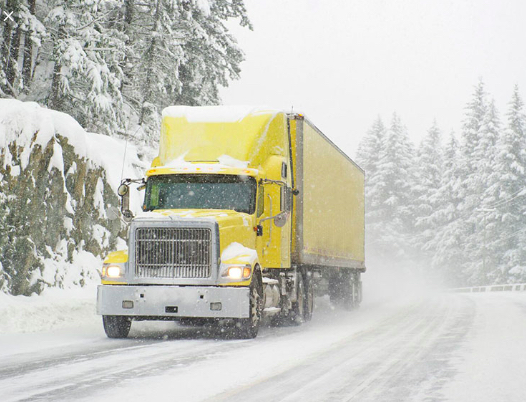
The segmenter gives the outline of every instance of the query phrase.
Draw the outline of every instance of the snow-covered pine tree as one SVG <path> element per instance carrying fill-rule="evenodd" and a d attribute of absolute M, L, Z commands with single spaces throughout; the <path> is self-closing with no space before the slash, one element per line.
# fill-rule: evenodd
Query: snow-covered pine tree
<path fill-rule="evenodd" d="M 394 114 L 389 128 L 385 136 L 379 155 L 376 173 L 369 178 L 371 185 L 370 192 L 373 199 L 377 200 L 378 204 L 374 211 L 374 222 L 371 223 L 372 241 L 375 245 L 375 251 L 386 256 L 395 256 L 401 259 L 408 258 L 412 253 L 410 239 L 414 230 L 413 211 L 412 188 L 414 181 L 414 167 L 413 163 L 414 153 L 413 147 L 408 138 L 407 131 L 398 116 Z"/>
<path fill-rule="evenodd" d="M 204 105 L 220 103 L 218 86 L 226 86 L 230 79 L 238 79 L 243 53 L 225 26 L 226 20 L 237 19 L 242 26 L 250 27 L 243 0 L 154 0 L 147 2 L 135 0 L 3 0 L 16 15 L 16 24 L 0 20 L 0 95 L 34 101 L 71 114 L 85 127 L 92 131 L 107 133 L 127 131 L 133 125 L 142 122 L 146 132 L 157 135 L 159 124 L 159 113 L 165 106 L 173 104 Z"/>
<path fill-rule="evenodd" d="M 518 86 L 514 90 L 507 115 L 507 127 L 499 138 L 496 158 L 490 178 L 490 185 L 486 193 L 487 225 L 486 232 L 487 253 L 492 257 L 493 263 L 488 268 L 487 276 L 492 283 L 502 283 L 526 280 L 526 253 L 524 246 L 526 239 L 526 220 L 524 202 L 526 191 L 526 117 L 523 111 L 524 104 L 520 96 Z"/>
<path fill-rule="evenodd" d="M 365 170 L 365 203 L 366 239 L 371 240 L 376 238 L 377 227 L 381 221 L 378 215 L 380 211 L 377 188 L 374 184 L 373 178 L 377 175 L 378 169 L 379 157 L 386 134 L 386 128 L 380 116 L 379 115 L 373 124 L 361 141 L 358 147 L 356 155 L 356 161 Z"/>
<path fill-rule="evenodd" d="M 2 45 L 0 77 L 0 95 L 7 96 L 18 97 L 28 93 L 31 84 L 36 55 L 42 42 L 46 36 L 46 29 L 36 15 L 37 0 L 7 0 L 5 6 L 0 2 L 0 8 L 12 10 L 14 18 L 10 19 L 6 17 L 2 18 L 2 37 L 0 41 Z"/>
<path fill-rule="evenodd" d="M 499 250 L 489 248 L 492 239 L 498 238 L 501 234 L 496 231 L 495 216 L 492 210 L 493 198 L 488 196 L 488 190 L 492 184 L 492 180 L 499 180 L 494 175 L 497 152 L 497 143 L 500 136 L 501 124 L 494 100 L 488 102 L 478 145 L 473 151 L 473 168 L 476 179 L 471 182 L 475 185 L 474 192 L 479 198 L 479 205 L 468 218 L 475 230 L 471 237 L 466 239 L 472 244 L 471 260 L 468 264 L 468 270 L 476 273 L 477 280 L 472 283 L 489 284 L 495 283 L 490 274 L 497 268 Z"/>
<path fill-rule="evenodd" d="M 443 170 L 439 187 L 432 199 L 435 208 L 426 223 L 434 228 L 434 235 L 429 237 L 424 245 L 424 249 L 432 254 L 432 266 L 447 286 L 462 286 L 465 282 L 462 270 L 462 264 L 464 253 L 460 219 L 459 206 L 462 201 L 460 197 L 460 190 L 462 179 L 459 163 L 459 146 L 455 134 L 451 132 L 447 143 L 444 149 Z"/>
<path fill-rule="evenodd" d="M 458 206 L 460 219 L 457 221 L 458 229 L 462 234 L 464 252 L 462 264 L 464 273 L 469 284 L 478 285 L 487 283 L 485 272 L 485 261 L 483 257 L 487 253 L 483 251 L 482 256 L 480 250 L 485 248 L 479 243 L 484 235 L 486 213 L 483 209 L 483 199 L 487 187 L 486 160 L 489 156 L 483 152 L 487 149 L 492 140 L 486 139 L 488 132 L 488 103 L 483 81 L 481 79 L 476 86 L 472 99 L 467 105 L 461 138 L 460 168 L 462 177 L 459 196 L 462 201 Z"/>
<path fill-rule="evenodd" d="M 120 86 L 123 76 L 120 65 L 124 56 L 124 37 L 119 31 L 104 24 L 111 13 L 115 12 L 115 1 L 109 0 L 56 0 L 49 3 L 52 8 L 45 21 L 51 33 L 53 71 L 51 79 L 51 89 L 47 103 L 51 108 L 65 112 L 73 116 L 88 130 L 109 134 L 122 128 L 124 119 Z"/>
<path fill-rule="evenodd" d="M 425 136 L 423 138 L 417 151 L 416 164 L 417 168 L 415 172 L 415 185 L 413 189 L 414 195 L 414 215 L 416 231 L 414 243 L 419 252 L 420 260 L 429 261 L 430 257 L 425 251 L 425 246 L 436 234 L 437 227 L 431 217 L 433 213 L 440 205 L 440 201 L 437 195 L 439 191 L 444 169 L 443 162 L 443 153 L 441 141 L 441 132 L 435 120 Z"/>
<path fill-rule="evenodd" d="M 0 20 L 2 36 L 1 37 L 0 67 L 0 95 L 5 96 L 16 96 L 18 92 L 17 87 L 17 82 L 21 76 L 18 68 L 18 54 L 20 47 L 20 42 L 22 33 L 20 25 L 15 22 L 13 18 L 4 17 Z M 0 3 L 1 10 L 8 10 L 17 16 L 20 13 L 21 5 L 21 0 L 7 0 L 4 2 Z"/>
<path fill-rule="evenodd" d="M 180 76 L 182 84 L 182 90 L 174 101 L 175 104 L 208 105 L 220 103 L 219 92 L 219 86 L 227 87 L 229 80 L 238 79 L 240 72 L 240 63 L 245 59 L 235 39 L 228 31 L 223 22 L 231 18 L 239 18 L 240 25 L 251 28 L 243 2 L 238 0 L 217 0 L 213 2 L 209 2 L 208 9 L 197 0 L 196 4 L 204 11 L 199 13 L 192 12 L 190 8 L 186 14 L 187 20 L 194 39 L 190 41 L 185 41 L 182 45 L 185 56 L 180 68 Z M 196 22 L 191 22 L 190 14 Z"/>
<path fill-rule="evenodd" d="M 386 128 L 380 116 L 378 116 L 371 127 L 361 141 L 356 152 L 356 161 L 365 171 L 368 176 L 376 175 L 377 169 L 378 159 L 383 141 L 386 134 Z"/>
<path fill-rule="evenodd" d="M 125 17 L 124 31 L 128 37 L 125 60 L 125 75 L 123 93 L 128 104 L 139 113 L 139 122 L 145 128 L 146 136 L 157 136 L 160 111 L 166 106 L 175 104 L 198 105 L 216 104 L 220 103 L 219 94 L 219 86 L 228 86 L 228 80 L 238 78 L 240 70 L 239 65 L 243 58 L 243 54 L 223 23 L 230 18 L 239 19 L 241 24 L 250 26 L 246 14 L 243 2 L 239 0 L 220 0 L 212 2 L 201 0 L 157 0 L 147 3 L 130 0 L 125 1 Z"/>

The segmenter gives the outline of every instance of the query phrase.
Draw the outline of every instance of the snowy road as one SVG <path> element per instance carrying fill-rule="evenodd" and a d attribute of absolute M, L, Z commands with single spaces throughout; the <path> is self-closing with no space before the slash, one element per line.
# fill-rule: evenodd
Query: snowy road
<path fill-rule="evenodd" d="M 0 401 L 101 401 L 105 400 L 154 401 L 525 401 L 526 390 L 526 293 L 500 293 L 496 294 L 440 294 L 387 302 L 365 303 L 360 310 L 350 313 L 331 309 L 326 299 L 317 300 L 318 309 L 312 322 L 301 327 L 263 328 L 256 340 L 222 340 L 217 334 L 201 335 L 195 329 L 181 328 L 172 323 L 134 323 L 130 340 L 105 339 L 98 317 L 88 317 L 84 326 L 64 332 L 36 333 L 0 336 Z"/>

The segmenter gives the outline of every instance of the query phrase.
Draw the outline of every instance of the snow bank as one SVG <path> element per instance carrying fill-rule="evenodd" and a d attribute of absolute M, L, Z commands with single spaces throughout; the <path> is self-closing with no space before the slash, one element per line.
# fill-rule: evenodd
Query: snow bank
<path fill-rule="evenodd" d="M 79 327 L 98 320 L 95 309 L 96 295 L 96 288 L 94 284 L 81 288 L 64 289 L 52 288 L 46 288 L 41 295 L 25 296 L 11 296 L 0 292 L 0 334 L 7 334 L 50 331 L 55 329 Z"/>

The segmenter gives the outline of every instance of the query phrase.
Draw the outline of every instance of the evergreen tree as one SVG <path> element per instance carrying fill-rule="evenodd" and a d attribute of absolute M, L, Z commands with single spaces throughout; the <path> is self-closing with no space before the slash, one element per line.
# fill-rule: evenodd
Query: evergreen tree
<path fill-rule="evenodd" d="M 368 176 L 373 176 L 377 171 L 378 158 L 384 138 L 386 134 L 386 128 L 380 116 L 379 115 L 373 124 L 361 141 L 356 152 L 356 161 L 365 171 Z"/>
<path fill-rule="evenodd" d="M 0 95 L 38 102 L 71 115 L 87 129 L 108 134 L 129 131 L 129 125 L 141 124 L 146 138 L 157 138 L 161 110 L 166 106 L 174 104 L 203 105 L 220 103 L 218 87 L 228 85 L 229 80 L 238 79 L 243 53 L 225 25 L 226 20 L 237 19 L 241 25 L 250 27 L 243 0 L 155 0 L 146 2 L 135 0 L 6 0 L 6 7 L 15 12 L 16 23 L 1 20 L 0 83 Z"/>
<path fill-rule="evenodd" d="M 379 115 L 360 143 L 357 150 L 356 157 L 357 162 L 365 172 L 365 205 L 366 239 L 375 239 L 378 229 L 378 225 L 381 221 L 379 214 L 380 212 L 380 206 L 378 196 L 378 189 L 374 184 L 374 179 L 378 172 L 379 157 L 384 141 L 386 134 L 386 129 Z M 367 248 L 370 242 L 367 242 Z"/>
<path fill-rule="evenodd" d="M 494 283 L 489 272 L 493 272 L 498 264 L 498 250 L 489 248 L 491 240 L 502 235 L 496 232 L 495 217 L 493 210 L 493 197 L 488 197 L 488 190 L 491 186 L 492 181 L 496 179 L 494 175 L 497 153 L 497 145 L 500 135 L 500 119 L 493 100 L 488 104 L 478 145 L 473 151 L 473 165 L 476 181 L 473 180 L 474 187 L 473 191 L 479 198 L 479 205 L 468 218 L 475 230 L 471 237 L 466 239 L 471 245 L 472 252 L 470 261 L 467 266 L 468 271 L 475 273 L 475 278 L 472 282 L 478 284 L 489 284 Z"/>
<path fill-rule="evenodd" d="M 124 37 L 115 29 L 109 28 L 103 24 L 107 15 L 113 12 L 114 1 L 94 0 L 88 2 L 81 0 L 56 0 L 46 20 L 46 24 L 50 27 L 53 49 L 53 61 L 54 65 L 48 104 L 51 108 L 65 112 L 73 116 L 82 125 L 90 130 L 109 134 L 121 128 L 124 120 L 120 87 L 122 72 L 120 65 L 123 55 Z"/>
<path fill-rule="evenodd" d="M 408 250 L 411 244 L 410 238 L 413 232 L 414 224 L 412 217 L 413 211 L 412 196 L 413 174 L 413 164 L 414 150 L 408 138 L 406 129 L 402 124 L 398 116 L 394 113 L 389 130 L 386 134 L 381 148 L 376 172 L 370 179 L 371 185 L 370 194 L 377 204 L 372 212 L 374 220 L 371 228 L 378 251 L 387 255 L 396 255 L 400 257 L 408 257 L 412 252 Z"/>
<path fill-rule="evenodd" d="M 453 132 L 451 132 L 449 139 L 444 150 L 443 172 L 438 190 L 431 199 L 436 206 L 426 223 L 436 228 L 434 236 L 430 236 L 423 249 L 432 252 L 432 266 L 446 284 L 450 286 L 458 286 L 463 285 L 465 281 L 462 271 L 462 263 L 464 254 L 463 243 L 463 235 L 461 231 L 459 207 L 462 201 L 460 197 L 460 189 L 462 181 L 461 172 L 459 165 L 459 145 Z"/>
<path fill-rule="evenodd" d="M 123 93 L 129 106 L 138 112 L 139 123 L 145 126 L 146 136 L 157 136 L 160 112 L 164 107 L 175 104 L 196 105 L 220 104 L 219 86 L 227 86 L 229 79 L 238 79 L 240 70 L 239 65 L 243 58 L 243 54 L 223 23 L 230 18 L 239 18 L 241 25 L 250 27 L 243 2 L 236 0 L 220 0 L 210 3 L 194 0 L 158 0 L 148 3 L 126 0 L 125 5 L 125 22 L 123 30 L 132 46 L 126 46 L 125 56 Z"/>
<path fill-rule="evenodd" d="M 487 192 L 487 217 L 488 223 L 486 241 L 488 245 L 488 252 L 495 260 L 488 270 L 488 278 L 493 283 L 502 283 L 526 280 L 526 253 L 523 246 L 526 239 L 526 221 L 524 205 L 524 197 L 526 193 L 526 117 L 523 111 L 524 104 L 520 96 L 518 87 L 516 85 L 509 106 L 507 127 L 498 141 L 498 151 L 490 180 L 490 186 Z"/>
<path fill-rule="evenodd" d="M 441 132 L 435 120 L 421 143 L 417 153 L 416 164 L 418 168 L 415 173 L 415 185 L 413 191 L 414 195 L 415 213 L 414 217 L 416 229 L 415 244 L 422 255 L 426 245 L 435 235 L 437 227 L 431 218 L 432 214 L 440 205 L 438 194 L 440 187 L 444 169 L 441 140 Z"/>
<path fill-rule="evenodd" d="M 478 169 L 485 166 L 484 160 L 487 156 L 483 151 L 489 141 L 484 140 L 487 134 L 488 110 L 487 94 L 484 87 L 484 83 L 480 80 L 475 89 L 472 99 L 467 105 L 461 138 L 461 145 L 460 166 L 462 178 L 459 197 L 462 201 L 458 206 L 460 217 L 456 222 L 457 227 L 455 231 L 462 233 L 464 249 L 464 254 L 461 261 L 467 282 L 471 284 L 484 284 L 486 280 L 484 270 L 484 260 L 481 256 L 480 250 L 481 246 L 480 240 L 485 228 L 484 221 L 485 213 L 482 209 L 484 194 L 486 190 L 486 183 L 482 172 Z"/>
<path fill-rule="evenodd" d="M 18 94 L 17 85 L 17 81 L 19 81 L 20 73 L 18 69 L 18 54 L 20 47 L 20 41 L 22 33 L 20 25 L 12 18 L 2 17 L 1 24 L 2 35 L 1 40 L 0 64 L 1 68 L 0 77 L 0 95 L 5 96 L 15 96 Z M 4 6 L 3 1 L 0 5 L 2 10 L 8 10 L 15 15 L 19 14 L 21 10 L 21 0 L 6 0 Z"/>

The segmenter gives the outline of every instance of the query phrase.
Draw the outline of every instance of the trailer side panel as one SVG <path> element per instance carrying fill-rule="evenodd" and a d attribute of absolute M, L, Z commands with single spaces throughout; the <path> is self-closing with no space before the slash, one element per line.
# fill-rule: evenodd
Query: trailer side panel
<path fill-rule="evenodd" d="M 295 138 L 297 142 L 294 150 L 296 154 L 296 185 L 300 192 L 296 205 L 297 209 L 295 214 L 296 224 L 294 259 L 293 263 L 313 265 L 364 269 L 364 172 L 347 156 L 307 120 L 297 120 Z"/>

